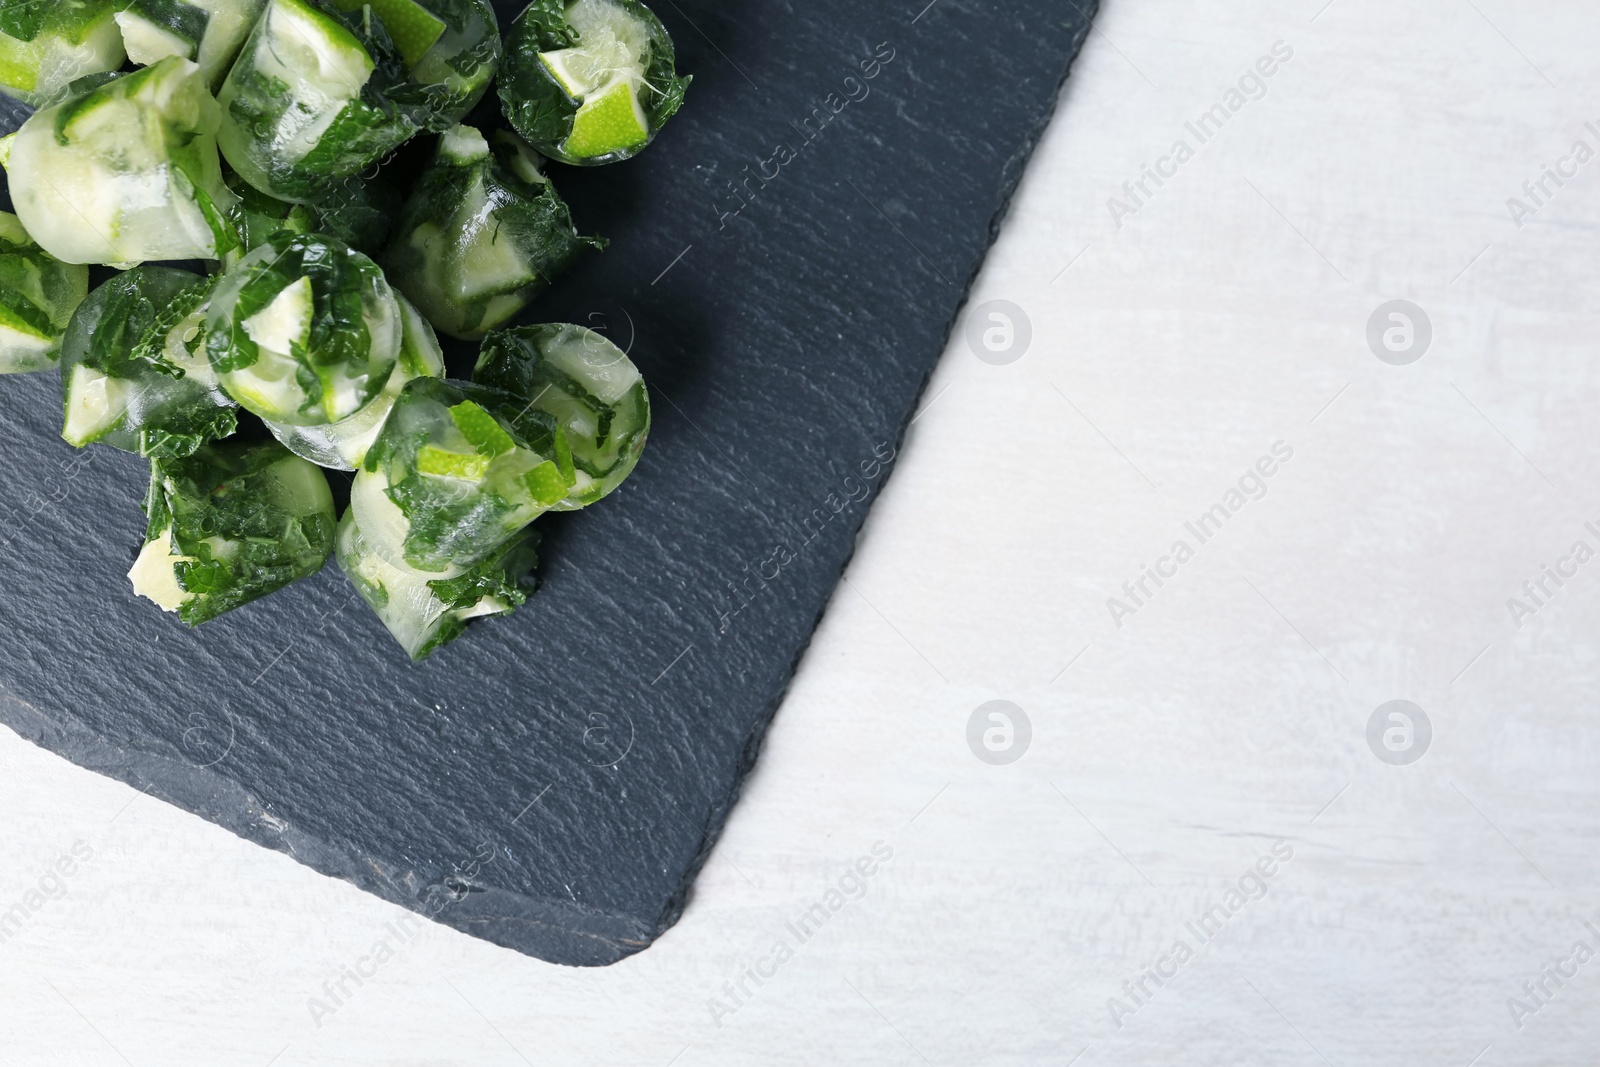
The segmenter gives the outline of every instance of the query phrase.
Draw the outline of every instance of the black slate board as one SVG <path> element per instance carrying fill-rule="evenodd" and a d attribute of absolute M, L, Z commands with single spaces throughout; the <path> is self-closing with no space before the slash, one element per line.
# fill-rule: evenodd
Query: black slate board
<path fill-rule="evenodd" d="M 554 170 L 582 226 L 613 240 L 540 302 L 540 317 L 601 325 L 635 357 L 653 391 L 655 426 L 644 461 L 623 490 L 590 511 L 547 519 L 542 591 L 512 619 L 482 624 L 422 666 L 409 664 L 332 564 L 319 576 L 192 632 L 130 594 L 125 574 L 142 534 L 143 463 L 105 448 L 77 453 L 60 441 L 56 374 L 0 379 L 0 627 L 0 720 L 32 741 L 403 906 L 500 945 L 563 964 L 606 965 L 645 947 L 677 918 L 843 566 L 871 500 L 892 470 L 895 447 L 1078 48 L 1094 5 L 1061 0 L 759 1 L 656 0 L 694 82 L 685 109 L 638 160 L 597 170 Z"/>

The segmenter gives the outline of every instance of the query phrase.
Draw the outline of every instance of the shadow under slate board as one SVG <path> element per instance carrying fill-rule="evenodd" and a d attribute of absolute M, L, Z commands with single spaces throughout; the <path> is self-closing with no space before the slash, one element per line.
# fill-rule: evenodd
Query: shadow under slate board
<path fill-rule="evenodd" d="M 530 318 L 600 324 L 637 360 L 651 389 L 656 424 L 642 463 L 622 490 L 589 511 L 547 518 L 541 590 L 512 618 L 481 623 L 422 665 L 410 664 L 335 568 L 193 631 L 132 595 L 125 574 L 142 537 L 143 462 L 104 447 L 78 453 L 60 441 L 57 375 L 0 378 L 0 627 L 0 721 L 35 743 L 397 904 L 504 947 L 567 965 L 606 965 L 646 947 L 677 919 L 853 546 L 870 501 L 893 470 L 896 446 L 1086 30 L 1094 5 L 1050 0 L 744 0 L 654 0 L 694 81 L 683 110 L 639 159 L 599 169 L 551 168 L 581 227 L 612 239 L 537 303 Z"/>

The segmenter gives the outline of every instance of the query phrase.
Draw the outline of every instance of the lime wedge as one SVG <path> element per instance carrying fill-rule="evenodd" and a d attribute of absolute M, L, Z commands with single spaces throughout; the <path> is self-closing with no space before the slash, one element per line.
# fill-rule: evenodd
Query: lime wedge
<path fill-rule="evenodd" d="M 568 485 L 554 461 L 546 461 L 538 466 L 524 473 L 522 477 L 523 482 L 533 499 L 540 504 L 548 506 L 557 503 L 566 496 Z"/>
<path fill-rule="evenodd" d="M 481 132 L 470 126 L 458 125 L 441 134 L 438 146 L 439 154 L 453 162 L 464 165 L 488 156 L 490 151 L 488 144 Z"/>
<path fill-rule="evenodd" d="M 367 5 L 380 18 L 408 66 L 414 66 L 438 40 L 445 28 L 445 23 L 414 0 L 333 0 L 334 6 L 348 12 Z"/>
<path fill-rule="evenodd" d="M 474 481 L 481 480 L 488 469 L 490 458 L 477 454 L 465 454 L 451 451 L 432 445 L 425 445 L 418 451 L 416 464 L 419 473 Z"/>
<path fill-rule="evenodd" d="M 178 56 L 188 59 L 193 59 L 197 47 L 196 42 L 182 37 L 163 26 L 158 25 L 132 11 L 124 10 L 115 13 L 114 18 L 120 29 L 126 53 L 130 61 L 138 65 L 149 65 L 169 56 Z"/>
<path fill-rule="evenodd" d="M 649 137 L 648 122 L 638 102 L 638 81 L 623 75 L 588 98 L 575 114 L 572 131 L 562 147 L 566 154 L 576 159 L 591 158 L 629 149 L 645 142 Z"/>
<path fill-rule="evenodd" d="M 448 409 L 456 426 L 471 444 L 479 455 L 491 458 L 512 450 L 515 446 L 515 442 L 489 413 L 478 404 L 469 400 L 457 404 Z"/>
<path fill-rule="evenodd" d="M 258 346 L 277 353 L 288 354 L 296 343 L 303 347 L 308 344 L 314 310 L 314 299 L 310 276 L 302 276 L 279 292 L 267 305 L 244 321 L 242 325 L 245 332 Z"/>
<path fill-rule="evenodd" d="M 124 416 L 127 407 L 126 398 L 127 386 L 125 381 L 109 377 L 80 363 L 74 366 L 68 379 L 62 436 L 70 444 L 81 447 L 102 436 Z"/>
<path fill-rule="evenodd" d="M 575 47 L 539 53 L 539 59 L 568 96 L 580 101 L 597 87 L 595 65 L 591 56 L 584 50 Z"/>
<path fill-rule="evenodd" d="M 50 332 L 41 329 L 34 317 L 42 314 L 35 310 L 33 316 L 27 315 L 0 300 L 0 328 L 12 333 L 23 335 L 47 342 L 51 340 Z"/>
<path fill-rule="evenodd" d="M 192 594 L 181 585 L 176 572 L 177 564 L 195 561 L 178 552 L 171 542 L 171 528 L 145 544 L 128 575 L 131 581 L 135 594 L 152 600 L 165 611 L 176 611 L 192 598 Z"/>
<path fill-rule="evenodd" d="M 25 92 L 32 92 L 37 86 L 40 69 L 38 50 L 30 42 L 26 43 L 7 37 L 0 37 L 0 83 Z"/>

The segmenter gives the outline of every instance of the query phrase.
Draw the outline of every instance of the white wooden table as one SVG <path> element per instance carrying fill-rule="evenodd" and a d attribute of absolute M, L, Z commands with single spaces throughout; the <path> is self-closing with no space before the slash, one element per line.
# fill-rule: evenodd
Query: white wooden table
<path fill-rule="evenodd" d="M 30 921 L 0 946 L 0 1065 L 460 1064 L 1225 1064 L 1584 1065 L 1600 1061 L 1600 820 L 1600 563 L 1570 549 L 1600 550 L 1599 361 L 1600 162 L 1571 155 L 1576 140 L 1600 152 L 1600 8 L 1573 0 L 1519 6 L 1506 0 L 1203 0 L 1195 4 L 1109 0 L 973 299 L 1012 302 L 1031 322 L 1031 343 L 982 359 L 957 335 L 739 805 L 682 921 L 649 951 L 606 970 L 560 969 L 435 926 L 402 938 L 392 928 L 407 913 L 0 733 L 0 911 L 27 902 Z M 1032 731 L 1020 760 L 987 763 L 968 744 L 969 719 L 995 699 L 1020 707 Z M 1412 701 L 1408 719 L 1368 720 L 1389 700 Z M 1392 299 L 1420 307 L 1401 319 L 1368 320 Z"/>

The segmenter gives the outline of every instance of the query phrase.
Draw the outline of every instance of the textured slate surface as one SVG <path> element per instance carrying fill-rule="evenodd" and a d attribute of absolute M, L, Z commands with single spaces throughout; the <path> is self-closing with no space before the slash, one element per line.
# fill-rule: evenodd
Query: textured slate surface
<path fill-rule="evenodd" d="M 547 519 L 543 590 L 513 619 L 482 625 L 422 666 L 409 665 L 335 569 L 193 632 L 132 597 L 124 576 L 141 536 L 142 463 L 106 449 L 77 453 L 59 441 L 55 374 L 0 380 L 0 588 L 1 720 L 30 740 L 383 897 L 494 943 L 564 964 L 605 965 L 645 947 L 677 918 L 845 561 L 872 498 L 892 470 L 894 449 L 1085 31 L 1088 11 L 1056 1 L 896 3 L 658 0 L 693 84 L 685 110 L 639 160 L 603 169 L 554 173 L 582 225 L 614 240 L 540 302 L 540 316 L 602 325 L 634 355 L 652 388 L 656 424 L 644 462 L 622 491 L 591 511 Z"/>

